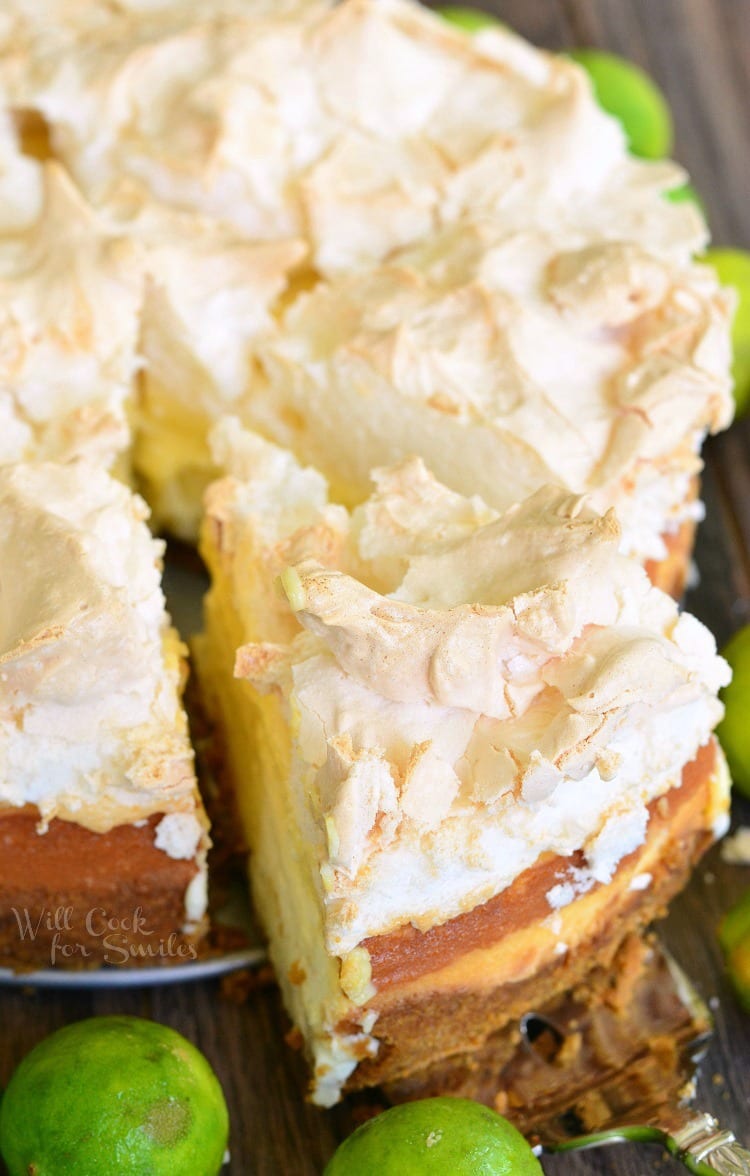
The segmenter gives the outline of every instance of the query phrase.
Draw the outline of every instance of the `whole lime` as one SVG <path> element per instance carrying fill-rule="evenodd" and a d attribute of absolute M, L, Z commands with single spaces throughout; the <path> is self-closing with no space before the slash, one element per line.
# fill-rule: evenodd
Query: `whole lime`
<path fill-rule="evenodd" d="M 726 913 L 719 926 L 718 936 L 725 960 L 729 977 L 740 1002 L 750 1013 L 750 890 L 748 890 L 732 908 Z"/>
<path fill-rule="evenodd" d="M 591 80 L 597 101 L 602 108 L 621 122 L 631 151 L 635 155 L 649 159 L 661 159 L 670 154 L 673 143 L 673 125 L 670 109 L 660 89 L 646 73 L 633 63 L 614 54 L 591 48 L 572 50 L 568 55 L 585 69 Z"/>
<path fill-rule="evenodd" d="M 745 1010 L 750 1012 L 750 936 L 738 944 L 729 955 L 727 961 L 728 974 L 739 1001 Z"/>
<path fill-rule="evenodd" d="M 730 955 L 732 951 L 746 941 L 750 944 L 750 890 L 747 890 L 741 897 L 729 910 L 722 919 L 718 929 L 718 936 L 720 945 L 726 958 Z"/>
<path fill-rule="evenodd" d="M 455 6 L 442 6 L 436 10 L 445 20 L 468 33 L 473 34 L 490 27 L 503 27 L 501 22 L 496 18 L 482 10 L 469 7 Z"/>
<path fill-rule="evenodd" d="M 361 1126 L 342 1143 L 325 1169 L 324 1176 L 409 1176 L 508 1176 L 541 1176 L 542 1170 L 526 1140 L 509 1122 L 488 1108 L 470 1100 L 442 1097 L 407 1103 L 393 1107 Z"/>
<path fill-rule="evenodd" d="M 694 205 L 702 215 L 706 218 L 706 209 L 703 201 L 699 194 L 692 184 L 687 182 L 675 188 L 667 190 L 664 194 L 666 199 L 672 203 L 677 204 L 683 204 L 690 203 Z"/>
<path fill-rule="evenodd" d="M 188 1041 L 172 1029 L 148 1020 L 125 1016 L 91 1018 L 66 1026 L 39 1043 L 22 1061 L 11 1078 L 0 1105 L 0 1150 L 11 1176 L 169 1176 L 216 1176 L 222 1165 L 228 1137 L 228 1114 L 221 1086 L 206 1058 Z"/>
<path fill-rule="evenodd" d="M 732 328 L 734 394 L 737 414 L 741 415 L 750 408 L 750 252 L 737 249 L 722 249 L 709 249 L 701 259 L 713 267 L 722 283 L 735 289 L 738 296 L 738 304 Z"/>
<path fill-rule="evenodd" d="M 725 706 L 725 716 L 716 731 L 726 756 L 736 790 L 750 797 L 750 625 L 746 625 L 734 635 L 721 652 L 731 666 L 733 675 L 732 680 L 722 691 L 720 696 Z"/>

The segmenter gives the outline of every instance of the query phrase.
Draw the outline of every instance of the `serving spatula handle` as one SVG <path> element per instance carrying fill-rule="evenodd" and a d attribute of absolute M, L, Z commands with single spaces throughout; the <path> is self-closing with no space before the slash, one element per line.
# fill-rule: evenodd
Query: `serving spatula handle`
<path fill-rule="evenodd" d="M 722 1176 L 750 1176 L 750 1151 L 738 1144 L 732 1132 L 723 1129 L 714 1117 L 706 1113 L 696 1115 L 682 1128 L 667 1137 L 667 1149 L 695 1173 L 718 1173 Z"/>
<path fill-rule="evenodd" d="M 545 1137 L 543 1144 L 534 1149 L 536 1154 L 584 1150 L 606 1146 L 613 1143 L 660 1144 L 696 1176 L 750 1176 L 750 1152 L 739 1144 L 732 1132 L 722 1128 L 714 1117 L 706 1113 L 697 1113 L 685 1118 L 683 1126 L 669 1131 L 653 1126 L 623 1126 L 563 1140 Z"/>

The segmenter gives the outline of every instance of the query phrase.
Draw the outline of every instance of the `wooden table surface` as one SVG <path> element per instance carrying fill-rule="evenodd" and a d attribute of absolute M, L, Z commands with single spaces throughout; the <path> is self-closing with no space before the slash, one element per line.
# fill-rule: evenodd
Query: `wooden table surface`
<path fill-rule="evenodd" d="M 750 246 L 750 0 L 499 0 L 483 4 L 533 41 L 553 49 L 587 45 L 604 46 L 636 60 L 661 83 L 671 103 L 676 123 L 676 157 L 687 167 L 706 204 L 717 243 Z M 286 1025 L 275 989 L 263 987 L 241 1005 L 222 997 L 218 981 L 145 990 L 61 993 L 0 989 L 0 1085 L 4 1085 L 21 1057 L 40 1039 L 62 1024 L 94 1014 L 121 1012 L 151 1017 L 179 1029 L 207 1053 L 222 1080 L 232 1114 L 230 1176 L 315 1176 L 352 1123 L 348 1107 L 327 1114 L 304 1104 L 302 1072 L 297 1057 L 282 1043 Z M 664 930 L 665 940 L 708 998 L 717 997 L 715 1042 L 703 1069 L 699 1101 L 750 1143 L 750 1017 L 739 1012 L 723 978 L 714 932 L 719 917 L 750 883 L 750 868 L 724 865 L 715 850 L 700 867 L 688 891 L 676 902 Z M 697 552 L 700 581 L 688 603 L 723 642 L 736 627 L 750 620 L 750 424 L 744 423 L 708 445 L 705 490 L 708 518 L 701 530 Z M 684 1170 L 655 1151 L 620 1147 L 583 1155 L 544 1159 L 545 1172 L 579 1176 L 598 1173 L 638 1176 L 657 1170 L 664 1174 Z M 750 824 L 750 806 L 735 805 L 735 820 Z"/>

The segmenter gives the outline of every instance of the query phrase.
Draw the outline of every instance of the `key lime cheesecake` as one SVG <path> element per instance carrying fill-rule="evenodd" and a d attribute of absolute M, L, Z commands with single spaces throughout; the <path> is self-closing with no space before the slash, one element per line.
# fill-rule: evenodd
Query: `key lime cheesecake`
<path fill-rule="evenodd" d="M 206 924 L 208 825 L 199 795 L 181 695 L 185 651 L 169 621 L 160 584 L 163 545 L 147 530 L 145 503 L 98 467 L 82 462 L 18 464 L 0 469 L 0 631 L 0 965 L 18 967 L 171 964 L 193 958 Z"/>
<path fill-rule="evenodd" d="M 2 949 L 10 963 L 41 963 L 60 928 L 37 920 L 33 936 L 7 911 L 112 908 L 116 925 L 146 905 L 162 939 L 191 947 L 204 929 L 207 837 L 180 700 L 181 656 L 159 589 L 160 548 L 147 537 L 143 504 L 102 472 L 133 473 L 153 509 L 153 525 L 194 540 L 209 480 L 203 547 L 215 578 L 198 653 L 205 704 L 225 756 L 227 788 L 251 843 L 253 884 L 290 1009 L 306 1041 L 318 1103 L 358 1085 L 415 1078 L 498 1030 L 522 1009 L 612 961 L 624 940 L 662 908 L 726 818 L 726 777 L 712 734 L 724 668 L 703 629 L 647 584 L 680 594 L 692 549 L 703 437 L 729 423 L 729 298 L 693 256 L 707 238 L 697 209 L 664 198 L 684 177 L 679 167 L 630 158 L 619 126 L 598 108 L 583 70 L 500 29 L 469 38 L 408 0 L 209 0 L 52 0 L 42 22 L 31 0 L 9 0 L 0 14 L 0 283 L 3 293 L 0 399 L 7 568 L 23 569 L 24 593 L 7 588 L 4 654 Z M 87 928 L 81 962 L 105 957 L 100 937 Z"/>
<path fill-rule="evenodd" d="M 682 887 L 695 860 L 727 825 L 729 780 L 712 732 L 723 711 L 716 694 L 729 675 L 706 628 L 651 584 L 640 562 L 621 553 L 621 530 L 612 510 L 602 515 L 562 488 L 546 486 L 504 512 L 445 487 L 416 458 L 375 472 L 371 495 L 351 513 L 330 501 L 323 475 L 229 419 L 213 435 L 215 459 L 228 473 L 208 490 L 201 548 L 213 578 L 195 658 L 201 691 L 247 843 L 253 894 L 288 1011 L 301 1035 L 311 1069 L 311 1098 L 324 1106 L 362 1085 L 418 1078 L 481 1045 L 510 1022 L 609 966 L 626 937 L 641 930 Z"/>

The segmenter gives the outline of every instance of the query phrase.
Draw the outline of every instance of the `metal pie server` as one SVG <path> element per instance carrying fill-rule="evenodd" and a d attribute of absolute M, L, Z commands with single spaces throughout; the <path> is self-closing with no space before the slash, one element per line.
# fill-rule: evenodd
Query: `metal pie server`
<path fill-rule="evenodd" d="M 543 1128 L 539 1135 L 545 1140 L 534 1148 L 536 1154 L 583 1150 L 601 1147 L 616 1143 L 655 1143 L 661 1145 L 691 1172 L 703 1176 L 750 1176 L 750 1151 L 739 1145 L 731 1131 L 723 1130 L 716 1119 L 708 1113 L 685 1114 L 684 1127 L 668 1130 L 655 1126 L 630 1126 L 614 1127 L 587 1135 L 559 1140 L 554 1129 L 547 1138 Z"/>
<path fill-rule="evenodd" d="M 565 1110 L 557 1109 L 547 1120 L 537 1119 L 531 1132 L 536 1154 L 578 1151 L 618 1143 L 659 1144 L 690 1171 L 701 1176 L 750 1176 L 750 1150 L 740 1145 L 731 1131 L 723 1129 L 712 1115 L 697 1111 L 688 1104 L 694 1091 L 693 1076 L 710 1040 L 710 1014 L 685 974 L 662 949 L 661 953 L 674 989 L 688 1012 L 696 1033 L 679 1041 L 670 1063 L 670 1078 L 664 1099 L 658 1096 L 658 1084 L 631 1082 L 621 1073 L 614 1073 L 594 1091 L 586 1091 Z M 543 1064 L 554 1066 L 564 1052 L 566 1035 L 570 1033 L 570 1025 L 530 1014 L 521 1021 L 521 1032 L 527 1047 L 542 1056 Z M 595 1131 L 585 1132 L 586 1100 L 594 1095 L 595 1112 L 601 1121 Z M 637 1057 L 630 1065 L 636 1078 L 639 1063 Z"/>

